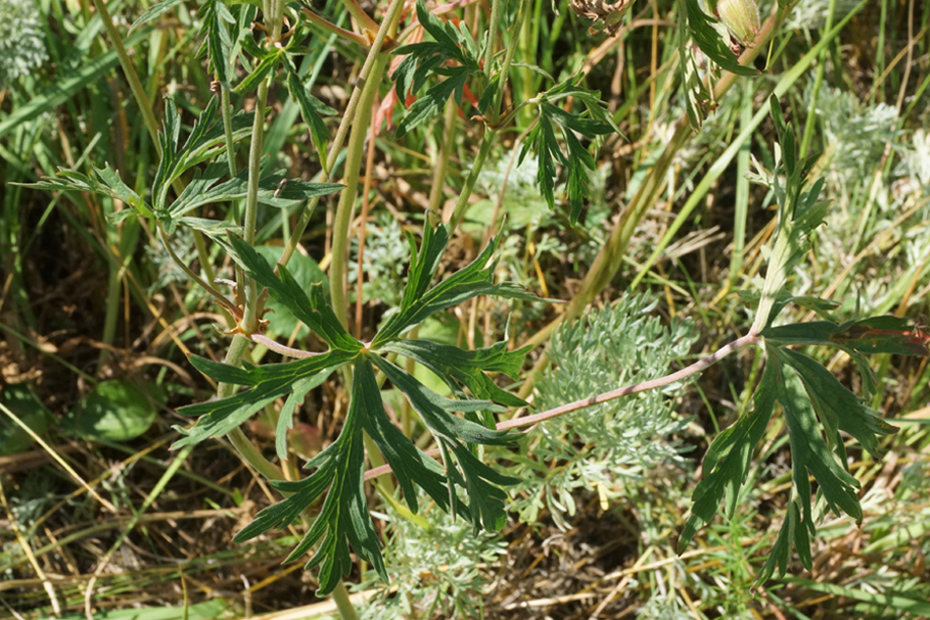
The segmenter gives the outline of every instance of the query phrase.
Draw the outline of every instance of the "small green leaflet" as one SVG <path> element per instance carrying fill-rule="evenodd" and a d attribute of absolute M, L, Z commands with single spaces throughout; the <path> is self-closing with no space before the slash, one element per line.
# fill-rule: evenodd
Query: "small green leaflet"
<path fill-rule="evenodd" d="M 387 321 L 369 345 L 359 342 L 343 328 L 331 306 L 322 283 L 302 287 L 283 265 L 276 268 L 241 239 L 230 238 L 231 257 L 279 303 L 301 320 L 327 344 L 330 351 L 294 362 L 237 368 L 195 357 L 190 358 L 197 369 L 224 382 L 249 387 L 235 396 L 182 408 L 179 413 L 201 416 L 174 447 L 189 445 L 229 432 L 269 403 L 286 397 L 278 428 L 277 454 L 287 456 L 286 431 L 291 424 L 297 404 L 335 369 L 351 365 L 353 380 L 348 411 L 338 439 L 308 462 L 309 476 L 297 482 L 270 483 L 287 496 L 280 502 L 266 508 L 234 538 L 241 543 L 274 528 L 282 528 L 300 518 L 319 497 L 326 496 L 307 533 L 288 557 L 293 560 L 316 547 L 307 567 L 319 566 L 319 594 L 329 593 L 352 568 L 351 550 L 368 562 L 386 579 L 379 540 L 369 517 L 363 482 L 365 463 L 364 433 L 369 436 L 393 471 L 410 511 L 419 510 L 417 485 L 441 508 L 468 520 L 477 528 L 498 529 L 504 525 L 506 493 L 499 487 L 517 482 L 481 462 L 472 452 L 477 445 L 507 445 L 517 437 L 475 422 L 523 401 L 495 385 L 486 372 L 519 373 L 526 351 L 507 352 L 505 342 L 472 352 L 426 341 L 401 340 L 402 333 L 432 314 L 480 294 L 516 295 L 515 287 L 492 283 L 494 241 L 466 268 L 433 285 L 441 257 L 450 237 L 445 227 L 426 228 L 421 246 L 411 243 L 410 276 L 400 311 Z M 443 465 L 428 457 L 392 423 L 386 413 L 375 374 L 379 369 L 410 403 L 443 452 Z M 399 366 L 380 356 L 391 351 L 423 363 L 454 388 L 455 399 L 436 394 Z"/>
<path fill-rule="evenodd" d="M 130 32 L 136 28 L 154 20 L 175 7 L 182 4 L 183 0 L 163 0 L 154 4 L 138 18 L 133 23 L 130 28 Z"/>
<path fill-rule="evenodd" d="M 581 141 L 578 136 L 591 140 L 619 131 L 606 109 L 598 92 L 586 90 L 577 84 L 584 76 L 578 75 L 538 96 L 537 110 L 538 114 L 537 124 L 529 133 L 520 154 L 520 164 L 531 150 L 537 154 L 538 163 L 537 180 L 542 194 L 550 208 L 554 208 L 554 190 L 558 164 L 565 168 L 568 177 L 566 191 L 571 207 L 571 223 L 576 224 L 582 212 L 583 200 L 587 196 L 588 172 L 595 170 L 595 159 Z M 571 97 L 582 104 L 585 110 L 578 114 L 567 111 L 556 105 L 555 101 Z M 567 148 L 567 153 L 563 151 L 556 134 L 557 127 Z"/>
<path fill-rule="evenodd" d="M 287 68 L 287 86 L 293 100 L 297 102 L 300 109 L 302 118 L 309 128 L 311 135 L 311 140 L 317 152 L 324 170 L 329 170 L 326 158 L 326 146 L 331 136 L 330 132 L 321 116 L 334 116 L 339 113 L 315 97 L 304 86 L 297 72 L 289 59 L 286 64 Z"/>
<path fill-rule="evenodd" d="M 206 44 L 207 55 L 214 74 L 224 88 L 231 89 L 231 81 L 232 55 L 233 41 L 225 24 L 237 24 L 236 20 L 223 0 L 207 0 L 199 11 L 203 21 L 200 33 Z"/>

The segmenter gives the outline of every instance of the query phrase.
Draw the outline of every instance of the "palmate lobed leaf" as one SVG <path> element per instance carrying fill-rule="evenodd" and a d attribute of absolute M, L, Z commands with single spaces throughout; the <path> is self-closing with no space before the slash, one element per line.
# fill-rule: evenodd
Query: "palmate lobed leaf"
<path fill-rule="evenodd" d="M 397 135 L 402 137 L 411 130 L 437 116 L 450 97 L 461 106 L 463 102 L 464 90 L 469 77 L 481 74 L 477 45 L 466 27 L 458 27 L 435 16 L 428 10 L 423 0 L 418 0 L 416 9 L 419 23 L 434 40 L 402 46 L 393 52 L 397 55 L 407 55 L 393 74 L 398 95 L 404 100 L 408 95 L 417 93 L 432 75 L 440 75 L 446 77 L 443 81 L 429 89 L 425 95 L 416 101 L 398 126 Z"/>
<path fill-rule="evenodd" d="M 287 527 L 325 494 L 321 509 L 289 560 L 317 547 L 306 567 L 320 566 L 320 594 L 329 593 L 351 568 L 351 550 L 370 563 L 385 577 L 379 541 L 369 517 L 363 483 L 365 452 L 361 434 L 367 433 L 392 469 L 409 509 L 419 511 L 417 485 L 441 508 L 469 520 L 476 528 L 497 529 L 504 525 L 506 495 L 500 487 L 517 481 L 495 471 L 472 454 L 476 445 L 507 445 L 516 437 L 458 416 L 454 412 L 490 415 L 522 401 L 495 385 L 485 372 L 518 373 L 526 351 L 506 352 L 506 342 L 472 352 L 423 341 L 399 341 L 400 333 L 433 313 L 481 293 L 523 295 L 513 287 L 491 283 L 493 241 L 469 266 L 431 287 L 449 236 L 444 226 L 425 230 L 422 246 L 411 243 L 410 277 L 400 312 L 382 328 L 372 343 L 365 345 L 349 335 L 335 316 L 321 285 L 300 286 L 284 267 L 276 269 L 245 242 L 233 236 L 230 242 L 231 255 L 271 296 L 301 319 L 331 347 L 329 352 L 295 362 L 237 368 L 195 357 L 190 359 L 198 369 L 225 382 L 250 388 L 226 399 L 184 407 L 180 413 L 203 416 L 175 446 L 190 445 L 232 430 L 270 402 L 287 397 L 279 423 L 276 448 L 282 459 L 287 453 L 284 437 L 298 402 L 337 367 L 351 363 L 353 380 L 347 416 L 338 439 L 307 463 L 312 472 L 304 481 L 271 483 L 288 497 L 264 510 L 234 540 L 243 542 L 275 527 Z M 440 446 L 444 466 L 427 456 L 389 420 L 374 373 L 377 367 L 405 396 Z M 431 391 L 411 375 L 380 356 L 394 347 L 402 354 L 434 365 L 462 398 L 450 399 Z M 479 399 L 464 398 L 463 386 Z"/>
<path fill-rule="evenodd" d="M 554 189 L 558 163 L 566 169 L 568 176 L 566 188 L 571 208 L 571 221 L 574 225 L 581 215 L 584 199 L 588 194 L 588 172 L 595 169 L 595 159 L 577 136 L 580 135 L 590 140 L 619 131 L 607 112 L 597 92 L 578 87 L 579 76 L 574 76 L 539 97 L 537 125 L 531 130 L 520 153 L 520 163 L 531 150 L 536 152 L 538 163 L 537 180 L 542 194 L 550 208 L 554 208 Z M 581 114 L 567 112 L 550 101 L 555 98 L 562 99 L 570 96 L 582 103 L 586 110 Z M 567 153 L 562 150 L 555 130 L 557 126 L 567 148 Z"/>
<path fill-rule="evenodd" d="M 817 495 L 823 497 L 827 507 L 837 515 L 845 513 L 858 520 L 863 517 L 858 497 L 859 482 L 848 472 L 846 451 L 840 431 L 850 433 L 873 457 L 878 457 L 878 436 L 894 433 L 897 429 L 886 423 L 844 386 L 826 369 L 808 356 L 780 346 L 778 341 L 766 341 L 766 367 L 753 398 L 753 411 L 739 419 L 736 424 L 719 435 L 708 451 L 704 461 L 704 476 L 695 489 L 691 514 L 680 539 L 679 550 L 683 550 L 700 527 L 709 523 L 725 495 L 728 515 L 736 510 L 739 491 L 746 481 L 753 451 L 761 440 L 776 404 L 780 406 L 787 422 L 792 460 L 792 495 L 784 522 L 758 581 L 765 581 L 777 569 L 783 574 L 790 559 L 792 548 L 796 548 L 803 565 L 811 568 L 810 538 L 816 533 L 811 498 L 810 474 L 818 484 Z M 824 331 L 825 325 L 814 325 L 812 332 Z"/>

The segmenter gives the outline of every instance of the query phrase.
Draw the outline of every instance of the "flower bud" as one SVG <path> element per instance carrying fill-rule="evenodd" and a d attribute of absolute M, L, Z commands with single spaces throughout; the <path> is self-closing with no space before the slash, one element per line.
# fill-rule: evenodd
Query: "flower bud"
<path fill-rule="evenodd" d="M 754 40 L 760 28 L 760 16 L 756 0 L 718 0 L 716 10 L 718 16 L 734 38 L 745 46 L 749 46 Z"/>

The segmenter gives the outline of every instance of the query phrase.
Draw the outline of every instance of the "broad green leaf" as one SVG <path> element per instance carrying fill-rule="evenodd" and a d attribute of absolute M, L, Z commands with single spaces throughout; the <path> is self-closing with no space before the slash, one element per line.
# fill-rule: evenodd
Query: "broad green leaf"
<path fill-rule="evenodd" d="M 101 180 L 119 199 L 141 215 L 150 215 L 150 211 L 142 198 L 126 185 L 115 171 L 111 170 L 108 164 L 101 169 L 95 167 L 95 172 Z"/>
<path fill-rule="evenodd" d="M 790 125 L 786 125 L 784 131 L 780 131 L 782 142 L 782 159 L 777 162 L 776 170 L 771 176 L 771 187 L 778 203 L 776 226 L 777 230 L 775 242 L 769 258 L 766 276 L 762 288 L 759 305 L 751 330 L 756 333 L 760 333 L 769 326 L 779 310 L 784 307 L 784 289 L 789 276 L 809 248 L 808 237 L 822 222 L 830 203 L 818 200 L 824 179 L 817 181 L 807 189 L 807 176 L 814 157 L 809 158 L 803 165 L 799 165 Z M 777 99 L 772 98 L 770 109 L 779 127 L 780 110 Z M 787 185 L 782 185 L 780 177 L 784 173 Z"/>
<path fill-rule="evenodd" d="M 119 442 L 131 440 L 145 433 L 155 420 L 157 411 L 147 397 L 130 382 L 122 380 L 112 380 L 99 383 L 95 388 L 84 400 L 75 420 L 78 430 L 88 438 Z"/>
<path fill-rule="evenodd" d="M 505 445 L 515 440 L 517 436 L 487 428 L 472 422 L 450 415 L 447 408 L 454 407 L 461 409 L 466 401 L 451 401 L 429 391 L 410 375 L 383 359 L 375 358 L 374 363 L 404 394 L 430 431 L 439 442 L 449 474 L 450 481 L 465 487 L 466 495 L 471 501 L 469 509 L 475 529 L 482 527 L 489 530 L 499 530 L 506 520 L 504 506 L 507 496 L 498 486 L 516 484 L 519 479 L 499 474 L 474 456 L 467 445 L 460 442 L 460 438 L 470 443 L 479 443 L 487 445 Z M 462 476 L 457 475 L 451 467 L 450 453 L 460 465 Z M 450 483 L 450 500 L 453 507 L 460 501 Z"/>
<path fill-rule="evenodd" d="M 161 150 L 161 158 L 151 187 L 152 197 L 151 201 L 156 211 L 163 208 L 167 203 L 167 197 L 171 184 L 177 176 L 175 172 L 178 167 L 179 157 L 178 152 L 178 144 L 180 133 L 180 122 L 176 105 L 172 98 L 168 97 L 165 100 L 165 110 L 162 128 L 157 135 Z M 215 110 L 215 105 L 206 107 L 205 111 L 208 115 L 211 110 Z"/>
<path fill-rule="evenodd" d="M 384 580 L 387 576 L 380 552 L 380 542 L 369 517 L 363 483 L 364 459 L 363 431 L 367 418 L 373 413 L 365 409 L 365 391 L 370 391 L 372 375 L 368 362 L 361 358 L 355 362 L 355 375 L 360 379 L 354 382 L 349 408 L 343 428 L 337 440 L 307 464 L 316 469 L 309 477 L 297 482 L 273 481 L 271 485 L 289 496 L 280 502 L 262 510 L 253 522 L 236 535 L 234 542 L 243 542 L 275 527 L 284 528 L 295 520 L 320 496 L 329 490 L 320 512 L 306 534 L 286 560 L 291 561 L 307 552 L 323 538 L 307 567 L 320 566 L 318 595 L 330 593 L 341 578 L 352 569 L 350 546 L 360 558 L 371 563 Z"/>
<path fill-rule="evenodd" d="M 815 344 L 839 347 L 849 351 L 865 354 L 876 354 L 883 353 L 924 356 L 928 355 L 927 345 L 930 341 L 930 336 L 919 330 L 907 319 L 890 316 L 881 316 L 839 324 L 828 321 L 817 321 L 789 324 L 763 330 L 762 335 L 768 340 L 783 346 L 791 344 Z"/>
<path fill-rule="evenodd" d="M 7 384 L 0 393 L 0 403 L 16 416 L 21 422 L 39 436 L 44 438 L 50 422 L 55 418 L 27 383 Z M 0 428 L 0 456 L 6 456 L 20 453 L 35 447 L 35 442 L 28 432 L 9 419 L 5 411 L 0 413 Z"/>

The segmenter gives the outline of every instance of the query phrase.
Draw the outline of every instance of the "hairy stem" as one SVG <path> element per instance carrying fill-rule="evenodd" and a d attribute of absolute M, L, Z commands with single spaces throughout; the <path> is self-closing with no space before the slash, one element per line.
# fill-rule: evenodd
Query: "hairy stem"
<path fill-rule="evenodd" d="M 238 166 L 236 162 L 236 149 L 233 137 L 231 105 L 229 90 L 221 84 L 220 88 L 221 106 L 221 115 L 223 121 L 227 160 L 230 178 L 235 178 L 238 174 Z M 234 200 L 231 205 L 233 222 L 238 222 L 240 217 L 238 200 Z M 236 282 L 241 284 L 244 280 L 244 275 L 241 268 L 237 263 L 235 267 Z M 245 306 L 244 291 L 237 287 L 236 303 Z"/>
<path fill-rule="evenodd" d="M 257 211 L 257 198 L 264 127 L 265 109 L 269 85 L 275 76 L 270 76 L 259 84 L 256 100 L 248 166 L 249 174 L 245 212 L 243 220 L 244 240 L 254 246 Z M 244 460 L 268 479 L 284 479 L 281 470 L 264 458 L 261 452 L 245 435 L 239 426 L 226 435 Z M 242 321 L 246 333 L 251 334 L 257 331 L 259 315 L 257 300 L 257 286 L 254 280 L 244 276 L 238 283 L 240 293 L 245 289 L 245 302 Z M 283 16 L 283 3 L 266 0 L 264 4 L 266 24 L 273 43 L 279 41 Z M 230 345 L 224 363 L 237 367 L 248 349 L 249 339 L 237 334 Z M 235 385 L 219 384 L 217 394 L 218 399 L 230 396 L 235 392 Z"/>

